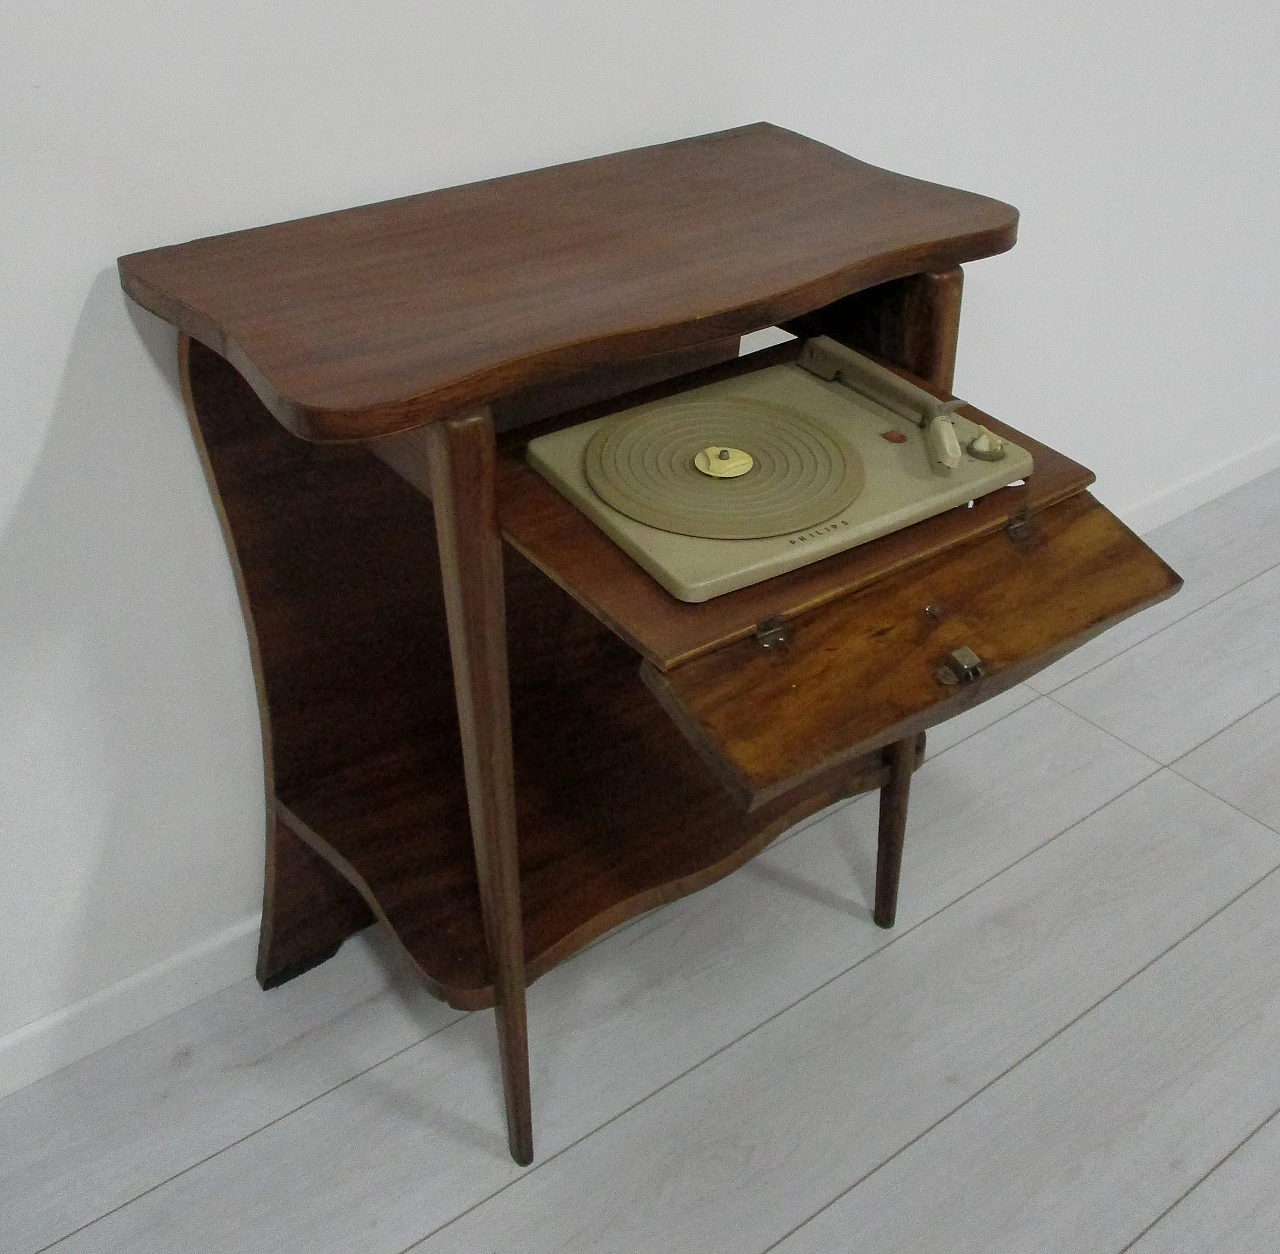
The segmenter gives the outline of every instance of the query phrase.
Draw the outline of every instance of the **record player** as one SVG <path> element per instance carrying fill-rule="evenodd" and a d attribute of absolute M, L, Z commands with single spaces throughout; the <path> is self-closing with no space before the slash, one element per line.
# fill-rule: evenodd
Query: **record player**
<path fill-rule="evenodd" d="M 739 375 L 537 438 L 528 444 L 527 462 L 594 522 L 676 598 L 699 603 L 821 559 L 974 500 L 1033 473 L 1031 454 L 957 413 L 962 401 L 945 402 L 833 339 L 821 335 L 805 342 L 798 360 Z"/>

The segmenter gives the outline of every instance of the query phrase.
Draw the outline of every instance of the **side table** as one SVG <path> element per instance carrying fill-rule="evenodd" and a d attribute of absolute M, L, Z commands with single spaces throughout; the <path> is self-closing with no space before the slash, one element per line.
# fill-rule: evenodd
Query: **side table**
<path fill-rule="evenodd" d="M 522 1164 L 533 1156 L 524 988 L 612 925 L 724 877 L 805 815 L 858 792 L 881 789 L 875 922 L 893 924 L 911 773 L 922 759 L 925 729 L 1021 680 L 1118 620 L 1176 591 L 1179 577 L 1087 493 L 1089 471 L 974 409 L 961 411 L 1032 449 L 1037 471 L 1023 484 L 819 563 L 696 606 L 674 600 L 520 460 L 530 436 L 796 354 L 794 343 L 738 360 L 739 336 L 767 325 L 834 336 L 949 398 L 958 332 L 963 264 L 1011 247 L 1017 211 L 997 201 L 890 173 L 782 129 L 760 125 L 125 256 L 118 265 L 128 295 L 178 328 L 185 399 L 240 589 L 262 713 L 267 804 L 266 885 L 257 977 L 269 988 L 328 958 L 346 937 L 377 919 L 392 933 L 434 993 L 460 1009 L 497 1008 L 511 1155 Z M 981 673 L 948 674 L 945 659 L 963 645 L 982 658 Z"/>

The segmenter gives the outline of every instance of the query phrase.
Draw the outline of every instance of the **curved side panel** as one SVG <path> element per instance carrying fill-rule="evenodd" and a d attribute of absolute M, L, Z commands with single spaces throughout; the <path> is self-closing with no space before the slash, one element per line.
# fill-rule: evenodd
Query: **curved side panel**
<path fill-rule="evenodd" d="M 243 531 L 250 525 L 243 502 L 242 466 L 234 457 L 236 425 L 233 416 L 218 410 L 220 391 L 211 385 L 211 353 L 182 333 L 178 342 L 180 377 L 189 424 L 223 534 L 242 609 L 258 699 L 263 744 L 265 861 L 263 915 L 256 975 L 264 988 L 275 987 L 331 956 L 346 938 L 373 922 L 373 915 L 348 884 L 277 819 L 272 747 L 273 737 L 260 641 L 240 552 L 240 539 L 251 557 L 260 550 Z M 272 657 L 279 653 L 283 642 L 269 641 Z M 259 474 L 270 469 L 266 464 L 257 467 Z"/>

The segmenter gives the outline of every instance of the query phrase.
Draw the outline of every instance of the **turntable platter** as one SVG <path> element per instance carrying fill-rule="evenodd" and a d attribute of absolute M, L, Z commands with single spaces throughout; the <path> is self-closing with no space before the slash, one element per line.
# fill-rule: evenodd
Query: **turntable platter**
<path fill-rule="evenodd" d="M 758 539 L 798 532 L 825 522 L 851 505 L 863 487 L 863 466 L 855 448 L 797 410 L 758 398 L 717 397 L 645 407 L 601 425 L 585 450 L 583 469 L 589 485 L 605 503 L 634 520 L 672 533 L 711 539 Z M 714 477 L 696 468 L 697 455 L 716 446 L 743 452 L 753 461 L 750 470 L 734 477 Z"/>

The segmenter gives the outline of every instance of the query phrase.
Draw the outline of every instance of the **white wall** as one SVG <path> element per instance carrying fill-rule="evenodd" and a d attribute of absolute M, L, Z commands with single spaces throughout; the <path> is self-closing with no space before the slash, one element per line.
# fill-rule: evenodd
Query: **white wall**
<path fill-rule="evenodd" d="M 1096 468 L 1103 500 L 1147 526 L 1280 462 L 1277 378 L 1275 56 L 1280 30 L 1274 3 L 928 3 L 537 3 L 518 6 L 414 2 L 87 0 L 71 7 L 10 4 L 0 45 L 0 438 L 0 1092 L 250 971 L 261 870 L 260 751 L 247 653 L 228 569 L 181 415 L 170 330 L 123 300 L 112 266 L 118 253 L 769 118 L 879 164 L 1002 197 L 1023 209 L 1022 241 L 1012 254 L 969 267 L 957 391 Z"/>

